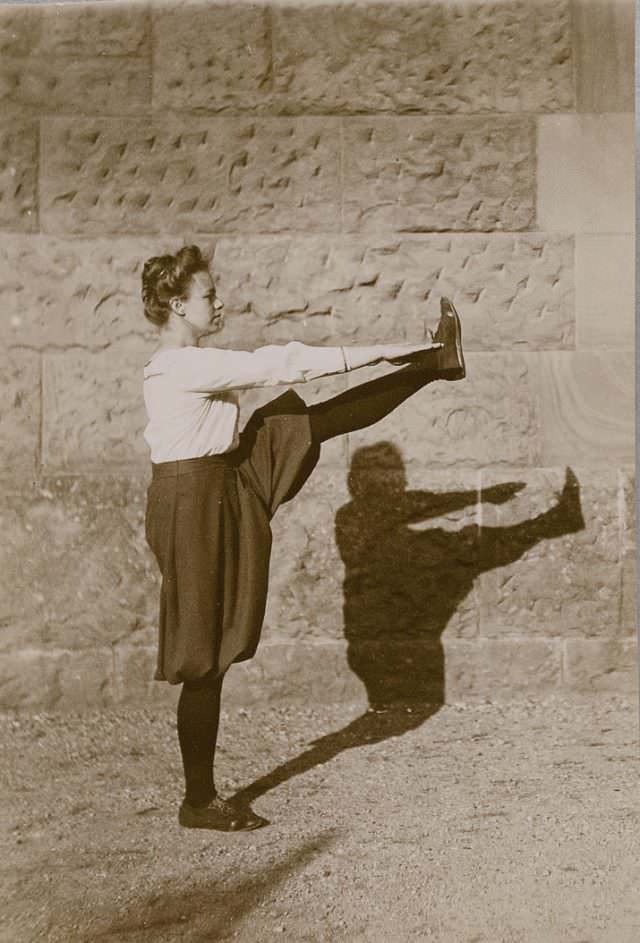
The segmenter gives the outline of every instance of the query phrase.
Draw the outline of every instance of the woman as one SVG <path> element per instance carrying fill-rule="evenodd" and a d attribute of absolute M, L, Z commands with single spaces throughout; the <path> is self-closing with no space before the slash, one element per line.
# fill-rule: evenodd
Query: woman
<path fill-rule="evenodd" d="M 313 347 L 296 342 L 262 347 L 252 352 L 197 347 L 202 338 L 223 328 L 222 301 L 218 300 L 208 261 L 196 246 L 183 247 L 176 254 L 151 258 L 144 264 L 142 294 L 145 316 L 159 328 L 159 345 L 144 368 L 144 395 L 149 421 L 144 434 L 151 451 L 153 477 L 148 492 L 145 534 L 162 572 L 157 679 L 182 684 L 176 717 L 186 785 L 178 821 L 185 827 L 244 830 L 264 824 L 263 818 L 216 795 L 213 774 L 222 682 L 228 666 L 252 657 L 258 645 L 266 601 L 271 540 L 270 520 L 280 504 L 296 494 L 316 464 L 323 441 L 376 422 L 433 379 L 461 379 L 465 374 L 459 318 L 450 302 L 442 298 L 442 317 L 431 342 L 419 345 L 380 345 L 369 347 Z M 384 361 L 405 368 L 309 407 L 291 389 L 254 413 L 242 433 L 238 433 L 238 389 L 299 383 Z"/>

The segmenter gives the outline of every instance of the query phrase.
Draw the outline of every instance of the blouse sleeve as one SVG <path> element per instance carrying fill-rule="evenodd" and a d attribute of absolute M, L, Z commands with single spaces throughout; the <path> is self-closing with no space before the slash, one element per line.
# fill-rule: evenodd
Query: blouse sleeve
<path fill-rule="evenodd" d="M 345 372 L 347 366 L 342 347 L 317 347 L 294 342 L 284 345 L 270 345 L 259 348 L 252 352 L 211 348 L 191 348 L 181 362 L 180 383 L 183 389 L 194 392 L 210 392 L 301 383 L 331 374 Z"/>

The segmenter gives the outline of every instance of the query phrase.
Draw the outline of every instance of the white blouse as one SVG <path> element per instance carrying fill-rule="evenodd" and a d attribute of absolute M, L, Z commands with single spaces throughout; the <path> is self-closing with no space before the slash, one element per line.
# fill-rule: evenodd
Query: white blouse
<path fill-rule="evenodd" d="M 343 347 L 313 347 L 296 341 L 283 345 L 269 345 L 250 352 L 212 348 L 185 347 L 162 350 L 153 355 L 144 368 L 144 399 L 149 421 L 144 432 L 144 437 L 151 450 L 151 462 L 158 463 L 224 453 L 233 450 L 239 443 L 238 417 L 239 411 L 236 390 L 298 383 L 345 371 L 349 368 Z"/>

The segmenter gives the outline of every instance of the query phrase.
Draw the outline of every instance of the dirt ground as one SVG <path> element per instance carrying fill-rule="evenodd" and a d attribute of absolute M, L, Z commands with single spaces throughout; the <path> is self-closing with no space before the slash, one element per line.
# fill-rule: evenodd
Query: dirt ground
<path fill-rule="evenodd" d="M 219 791 L 229 794 L 241 787 L 271 824 L 256 832 L 233 834 L 180 829 L 176 816 L 182 786 L 173 715 L 163 709 L 71 715 L 4 716 L 0 721 L 4 742 L 2 899 L 1 942 L 14 943 L 37 941 L 126 941 L 130 943 L 227 940 L 255 943 L 273 940 L 464 943 L 636 943 L 640 938 L 640 824 L 638 802 L 638 703 L 620 698 L 581 701 L 553 698 L 507 705 L 446 706 L 434 711 L 405 708 L 359 717 L 358 707 L 240 710 L 223 714 L 217 776 Z"/>

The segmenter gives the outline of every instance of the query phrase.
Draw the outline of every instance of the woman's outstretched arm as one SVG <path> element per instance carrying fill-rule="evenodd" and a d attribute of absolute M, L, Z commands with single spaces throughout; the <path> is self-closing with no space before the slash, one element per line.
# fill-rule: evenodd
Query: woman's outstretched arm
<path fill-rule="evenodd" d="M 413 344 L 364 346 L 343 347 L 346 365 L 348 370 L 352 370 L 384 361 L 397 365 L 408 363 L 414 355 L 429 350 L 442 348 L 442 343 L 425 342 L 417 345 Z"/>
<path fill-rule="evenodd" d="M 295 384 L 357 369 L 384 361 L 399 364 L 406 362 L 416 353 L 443 346 L 435 343 L 338 347 L 327 347 L 307 345 L 299 342 L 291 342 L 284 345 L 271 345 L 259 348 L 252 352 L 211 348 L 185 348 L 181 355 L 184 378 L 184 388 L 196 392 L 210 392 L 235 389 Z"/>

